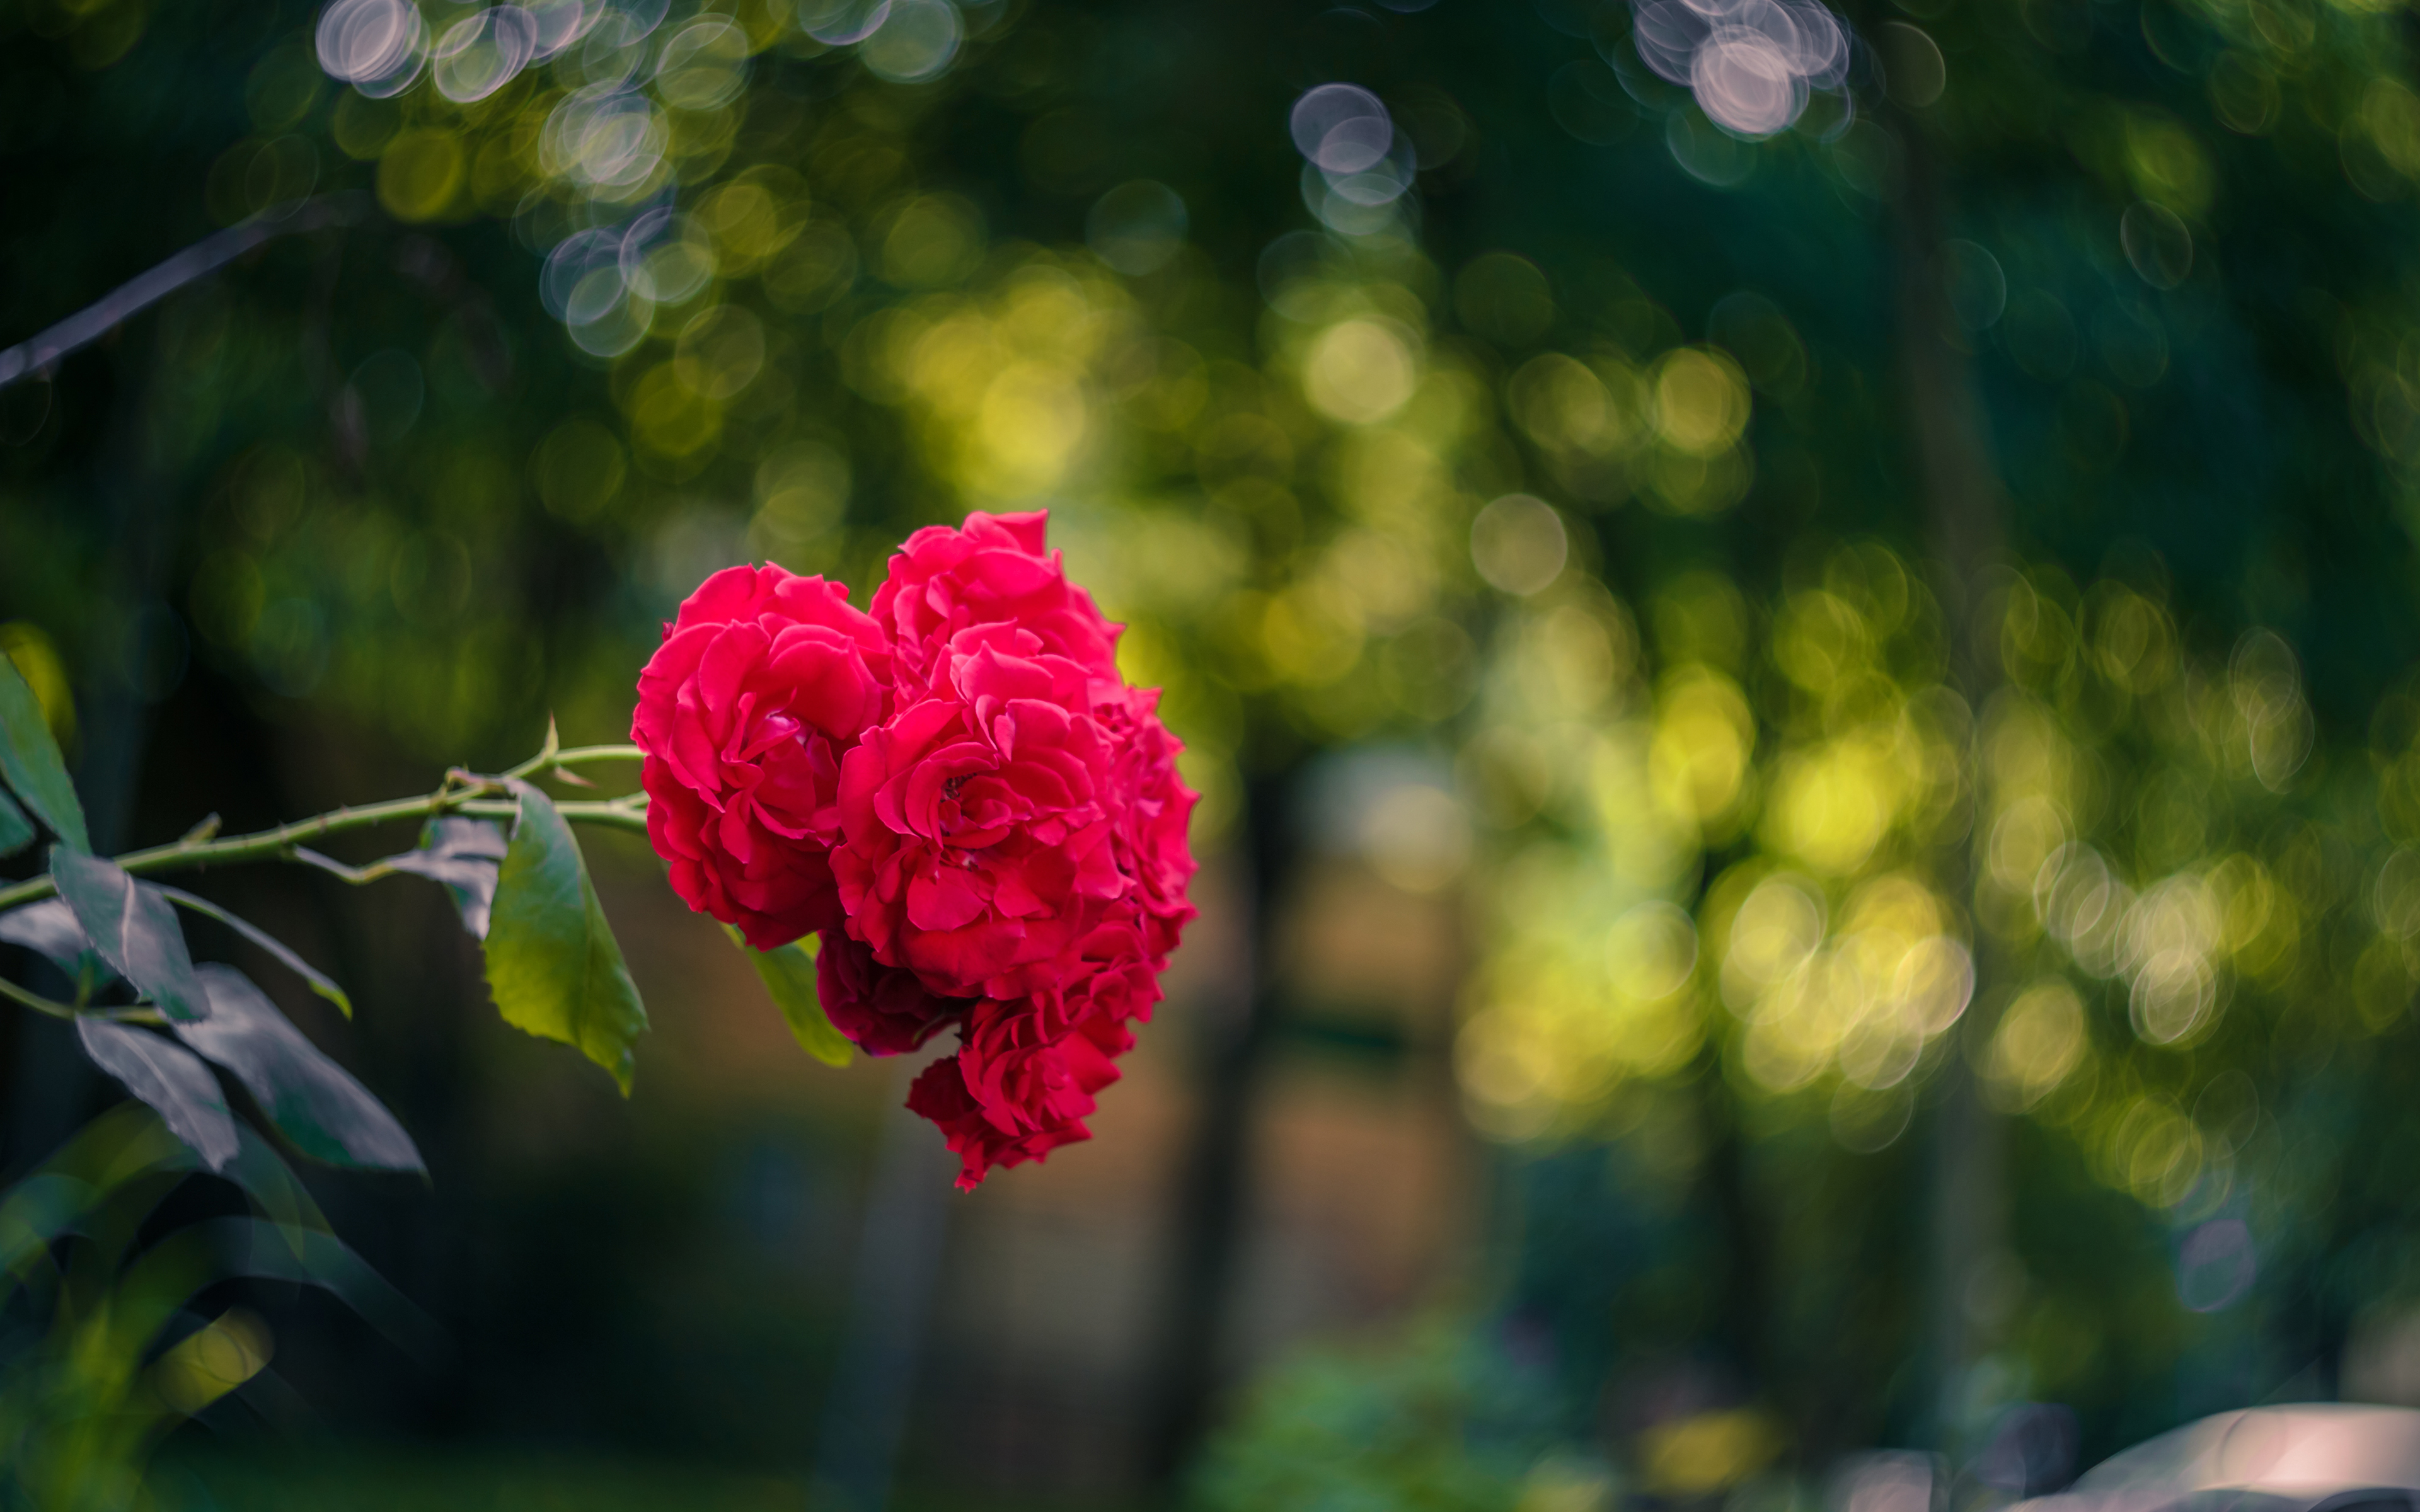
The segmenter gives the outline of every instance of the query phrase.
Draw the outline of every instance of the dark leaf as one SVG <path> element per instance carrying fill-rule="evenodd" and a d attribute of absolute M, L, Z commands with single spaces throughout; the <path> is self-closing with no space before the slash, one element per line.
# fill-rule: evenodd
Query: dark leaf
<path fill-rule="evenodd" d="M 388 1110 L 357 1080 L 321 1052 L 278 1011 L 256 985 L 229 966 L 205 965 L 197 969 L 211 1008 L 207 1020 L 175 1026 L 183 1042 L 238 1076 L 268 1118 L 304 1155 L 332 1165 L 389 1170 L 426 1170 L 412 1141 Z"/>
<path fill-rule="evenodd" d="M 349 1019 L 353 1011 L 349 997 L 338 984 L 303 960 L 296 951 L 262 930 L 202 898 L 173 887 L 158 885 L 155 889 L 177 904 L 220 921 L 275 958 L 305 981 L 314 992 L 334 1004 Z"/>
<path fill-rule="evenodd" d="M 329 1290 L 416 1360 L 432 1364 L 446 1355 L 448 1341 L 441 1325 L 393 1287 L 338 1238 L 322 1227 L 253 1218 L 226 1218 L 212 1225 L 222 1262 L 230 1273 L 315 1285 Z"/>
<path fill-rule="evenodd" d="M 87 1014 L 76 1019 L 80 1040 L 92 1061 L 119 1081 L 134 1096 L 152 1107 L 179 1139 L 194 1149 L 213 1171 L 223 1168 L 240 1149 L 237 1129 L 219 1086 L 203 1061 L 182 1046 L 147 1030 Z"/>
<path fill-rule="evenodd" d="M 111 1320 L 126 1336 L 156 1337 L 202 1288 L 237 1276 L 284 1281 L 324 1288 L 416 1358 L 432 1365 L 443 1357 L 446 1342 L 441 1326 L 403 1297 L 334 1235 L 318 1225 L 232 1216 L 186 1225 L 154 1242 L 123 1273 L 113 1293 L 119 1309 Z M 248 1154 L 261 1144 L 247 1130 L 243 1141 Z"/>
<path fill-rule="evenodd" d="M 209 1011 L 171 905 L 159 887 L 140 883 L 112 861 L 54 845 L 51 854 L 51 875 L 78 923 L 109 965 L 155 1003 L 169 1019 L 191 1022 L 203 1018 Z"/>
<path fill-rule="evenodd" d="M 332 1230 L 331 1223 L 299 1178 L 271 1143 L 248 1125 L 238 1124 L 242 1149 L 235 1161 L 219 1174 L 239 1185 L 270 1218 L 281 1224 Z"/>
<path fill-rule="evenodd" d="M 51 960 L 70 977 L 81 980 L 86 969 L 106 969 L 64 900 L 53 898 L 0 914 L 0 940 L 32 949 Z"/>
<path fill-rule="evenodd" d="M 18 804 L 5 793 L 0 793 L 0 856 L 13 855 L 23 850 L 37 838 L 37 830 Z"/>
<path fill-rule="evenodd" d="M 72 1228 L 92 1205 L 96 1188 L 70 1175 L 46 1170 L 12 1185 L 0 1204 L 0 1274 L 12 1273 Z M 178 1144 L 178 1152 L 190 1162 L 191 1153 Z"/>
<path fill-rule="evenodd" d="M 763 951 L 749 946 L 737 930 L 726 925 L 726 932 L 752 963 L 800 1046 L 814 1057 L 837 1068 L 850 1064 L 855 1048 L 832 1025 L 822 1009 L 817 985 L 815 936 Z"/>
<path fill-rule="evenodd" d="M 489 821 L 446 815 L 425 825 L 420 848 L 385 858 L 386 865 L 442 883 L 453 895 L 467 930 L 476 938 L 486 938 L 501 862 L 509 848 L 501 827 Z"/>
<path fill-rule="evenodd" d="M 200 1159 L 147 1104 L 130 1100 L 89 1120 L 45 1162 L 40 1171 L 9 1188 L 0 1207 L 0 1276 L 23 1275 L 23 1266 L 57 1238 L 81 1227 L 87 1214 L 116 1202 L 122 1194 L 156 1175 L 189 1172 L 198 1167 Z M 235 1180 L 245 1158 L 240 1154 L 222 1174 Z M 247 1148 L 262 1143 L 237 1126 L 237 1134 Z"/>
<path fill-rule="evenodd" d="M 576 1045 L 614 1076 L 627 1096 L 633 1069 L 632 1041 L 646 1028 L 645 1014 L 568 826 L 544 794 L 527 783 L 515 783 L 520 810 L 499 877 L 486 945 L 486 976 L 504 1021 L 535 1035 Z"/>
<path fill-rule="evenodd" d="M 8 657 L 0 655 L 0 775 L 30 811 L 43 822 L 62 841 L 79 852 L 89 852 L 91 847 L 85 817 L 39 700 Z"/>

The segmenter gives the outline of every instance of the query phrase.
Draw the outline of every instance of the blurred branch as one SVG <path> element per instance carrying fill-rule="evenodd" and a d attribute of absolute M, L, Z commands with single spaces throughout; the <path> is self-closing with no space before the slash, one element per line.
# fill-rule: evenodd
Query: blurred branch
<path fill-rule="evenodd" d="M 355 193 L 297 202 L 209 237 L 125 284 L 101 300 L 23 342 L 0 351 L 0 389 L 25 378 L 47 375 L 64 356 L 97 340 L 128 318 L 276 237 L 350 224 L 360 219 L 367 200 Z"/>

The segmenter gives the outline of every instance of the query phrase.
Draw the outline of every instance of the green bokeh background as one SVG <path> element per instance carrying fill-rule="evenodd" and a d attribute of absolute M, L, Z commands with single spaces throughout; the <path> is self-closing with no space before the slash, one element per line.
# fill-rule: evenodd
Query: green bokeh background
<path fill-rule="evenodd" d="M 622 48 L 586 41 L 466 103 L 427 80 L 380 100 L 327 77 L 305 6 L 0 0 L 0 337 L 28 336 L 227 225 L 290 228 L 0 395 L 0 639 L 49 706 L 107 850 L 169 839 L 208 810 L 240 830 L 520 760 L 555 717 L 567 742 L 618 740 L 656 627 L 706 570 L 752 559 L 870 587 L 905 532 L 977 509 L 1040 509 L 1187 748 L 1209 908 L 1148 1054 L 1176 1131 L 1150 1146 L 1164 1210 L 1133 1413 L 1060 1455 L 1081 1409 L 1001 1416 L 1027 1387 L 970 1384 L 943 1327 L 921 1352 L 900 1493 L 954 1505 L 1598 1506 L 1611 1500 L 1810 1505 L 1849 1454 L 1938 1452 L 1961 1505 L 2005 1500 L 2195 1414 L 2257 1401 L 2408 1391 L 2420 949 L 2420 704 L 2412 688 L 2420 126 L 2408 9 L 2362 0 L 1920 0 L 1850 8 L 1851 81 L 1771 140 L 1740 140 L 1640 63 L 1624 3 L 964 5 L 948 55 L 903 29 L 832 47 L 768 0 L 685 0 Z M 342 1232 L 461 1340 L 449 1363 L 414 1366 L 322 1302 L 252 1296 L 281 1334 L 280 1376 L 173 1441 L 159 1487 L 226 1505 L 453 1504 L 795 1504 L 814 1470 L 888 1084 L 800 1063 L 632 841 L 588 842 L 659 1026 L 627 1104 L 576 1058 L 496 1027 L 442 898 L 342 898 L 284 874 L 210 879 L 357 988 L 353 1025 L 308 1023 L 414 1130 L 434 1181 L 314 1180 Z M 1460 1151 L 1420 1284 L 1270 1340 L 1239 1322 L 1274 1087 L 1303 1069 L 1344 1104 L 1376 1088 L 1445 1119 Z M 1339 80 L 1376 92 L 1417 174 L 1388 204 L 1340 200 L 1288 135 L 1295 100 Z M 23 1171 L 110 1095 L 36 1024 L 9 1028 L 7 1160 Z M 599 147 L 582 112 L 628 69 L 649 134 Z M 547 262 L 570 237 L 678 212 L 612 265 Z M 2064 1423 L 2065 1454 L 1993 1471 L 2021 1421 Z M 1358 954 L 1322 922 L 1358 907 L 1381 943 Z"/>

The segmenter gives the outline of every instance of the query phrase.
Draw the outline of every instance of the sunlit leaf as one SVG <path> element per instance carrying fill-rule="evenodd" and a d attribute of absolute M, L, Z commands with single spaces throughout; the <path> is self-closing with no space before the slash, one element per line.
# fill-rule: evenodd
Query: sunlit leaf
<path fill-rule="evenodd" d="M 252 982 L 231 967 L 211 964 L 197 969 L 211 1009 L 206 1021 L 175 1026 L 183 1042 L 238 1076 L 269 1119 L 305 1155 L 331 1165 L 391 1170 L 426 1170 L 414 1144 L 391 1113 L 357 1080 L 311 1043 Z"/>
<path fill-rule="evenodd" d="M 157 1004 L 169 1019 L 197 1021 L 209 1011 L 171 905 L 159 887 L 141 883 L 113 862 L 56 845 L 51 852 L 51 875 L 77 922 L 109 965 Z"/>
<path fill-rule="evenodd" d="M 424 829 L 419 848 L 385 858 L 384 865 L 442 883 L 453 896 L 466 929 L 474 938 L 487 937 L 501 860 L 507 855 L 507 841 L 501 828 L 490 821 L 447 815 L 431 821 Z"/>
<path fill-rule="evenodd" d="M 332 1002 L 349 1018 L 353 1013 L 349 998 L 337 983 L 305 961 L 289 947 L 251 923 L 197 896 L 161 885 L 155 890 L 178 905 L 219 921 L 268 952 L 305 981 L 315 993 Z"/>
<path fill-rule="evenodd" d="M 91 849 L 85 816 L 66 770 L 61 753 L 37 697 L 7 656 L 0 656 L 0 775 L 26 807 L 67 844 L 85 853 Z"/>
<path fill-rule="evenodd" d="M 611 1072 L 627 1095 L 633 1070 L 632 1041 L 647 1026 L 643 1007 L 568 826 L 543 793 L 526 783 L 516 783 L 520 810 L 499 877 L 486 945 L 486 978 L 503 1018 L 527 1032 L 574 1045 Z"/>
<path fill-rule="evenodd" d="M 169 1348 L 147 1372 L 152 1388 L 169 1408 L 187 1416 L 195 1413 L 265 1369 L 273 1349 L 267 1325 L 249 1311 L 234 1308 Z"/>
<path fill-rule="evenodd" d="M 751 948 L 737 930 L 726 924 L 725 931 L 751 962 L 800 1046 L 815 1058 L 836 1067 L 846 1066 L 854 1057 L 854 1046 L 833 1026 L 822 1009 L 817 989 L 816 935 L 764 951 Z"/>
<path fill-rule="evenodd" d="M 0 856 L 13 855 L 23 850 L 36 839 L 37 831 L 19 805 L 5 793 L 0 793 Z"/>
<path fill-rule="evenodd" d="M 238 1131 L 218 1084 L 204 1062 L 191 1051 L 157 1034 L 93 1015 L 82 1015 L 76 1020 L 80 1042 L 95 1063 L 125 1086 L 128 1091 L 153 1108 L 177 1136 L 196 1151 L 210 1168 L 217 1171 L 234 1158 L 239 1149 Z"/>

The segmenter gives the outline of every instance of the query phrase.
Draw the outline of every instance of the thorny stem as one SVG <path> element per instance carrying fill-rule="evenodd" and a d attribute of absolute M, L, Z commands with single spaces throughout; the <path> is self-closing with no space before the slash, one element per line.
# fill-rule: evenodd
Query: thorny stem
<path fill-rule="evenodd" d="M 644 752 L 635 745 L 606 745 L 553 749 L 551 730 L 548 748 L 503 775 L 506 779 L 528 777 L 543 768 L 562 768 L 601 762 L 642 760 Z"/>
<path fill-rule="evenodd" d="M 488 776 L 454 769 L 433 794 L 358 807 L 347 806 L 269 830 L 220 839 L 208 822 L 175 842 L 119 855 L 114 861 L 130 873 L 147 874 L 268 859 L 312 865 L 356 885 L 377 880 L 394 872 L 381 862 L 355 868 L 306 850 L 304 842 L 338 833 L 405 820 L 453 814 L 509 819 L 519 812 L 509 782 L 597 763 L 635 760 L 643 754 L 635 746 L 597 746 L 558 749 L 551 729 L 541 753 L 501 775 Z M 555 808 L 565 819 L 644 833 L 646 800 L 643 793 L 613 799 L 557 802 Z M 52 896 L 56 888 L 46 873 L 0 889 L 0 911 Z M 11 988 L 6 994 L 47 1012 L 64 1007 Z"/>

